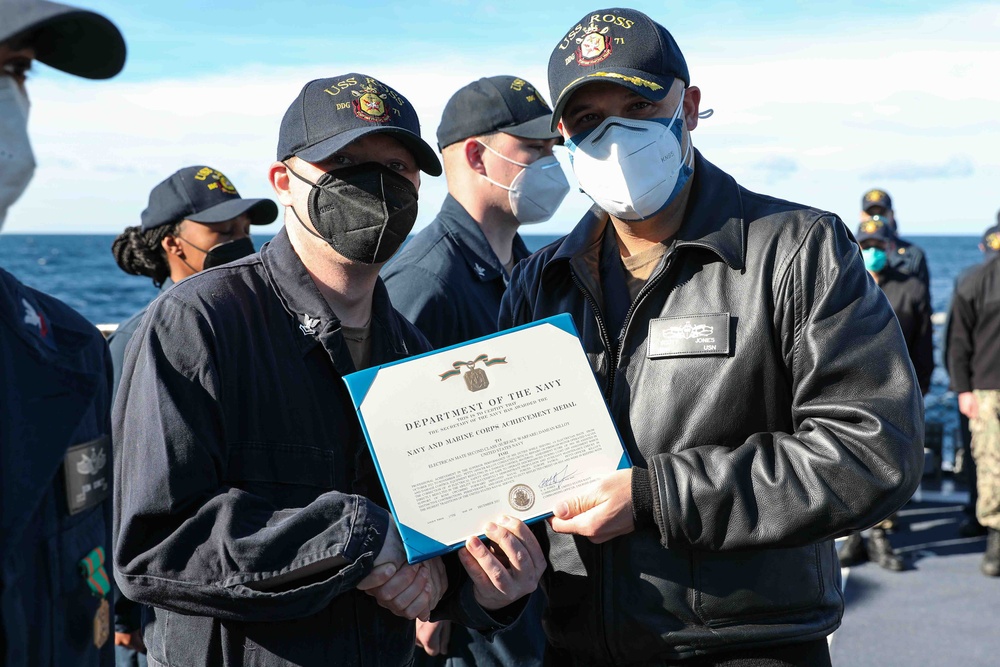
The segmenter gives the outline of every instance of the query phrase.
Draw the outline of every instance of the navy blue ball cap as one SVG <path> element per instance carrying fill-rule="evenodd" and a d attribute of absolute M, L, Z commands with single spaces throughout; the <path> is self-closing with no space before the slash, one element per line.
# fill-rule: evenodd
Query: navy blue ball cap
<path fill-rule="evenodd" d="M 31 46 L 35 50 L 37 60 L 56 69 L 85 78 L 102 79 L 113 77 L 121 71 L 125 63 L 126 47 L 120 31 L 110 20 L 94 12 L 45 0 L 0 0 L 0 43 L 11 41 L 17 45 Z"/>
<path fill-rule="evenodd" d="M 360 73 L 350 73 L 340 76 L 314 80 L 307 83 L 285 113 L 281 123 L 277 148 L 277 160 L 282 161 L 294 156 L 311 163 L 321 162 L 357 139 L 371 133 L 383 133 L 392 136 L 413 153 L 421 170 L 433 176 L 441 175 L 441 165 L 434 151 L 421 137 L 417 113 L 407 99 L 390 87 L 374 78 Z"/>
<path fill-rule="evenodd" d="M 982 243 L 986 251 L 990 253 L 1000 253 L 1000 224 L 987 228 L 984 233 L 982 239 Z M 1000 218 L 1000 214 L 998 214 L 998 218 Z"/>
<path fill-rule="evenodd" d="M 150 194 L 147 208 L 141 213 L 141 226 L 144 231 L 186 219 L 203 224 L 213 224 L 227 221 L 247 213 L 252 224 L 269 224 L 277 218 L 279 207 L 270 199 L 243 199 L 229 180 L 220 171 L 201 165 L 182 168 L 154 187 Z"/>
<path fill-rule="evenodd" d="M 878 189 L 871 189 L 864 194 L 862 198 L 862 210 L 867 211 L 871 208 L 876 207 L 880 207 L 888 211 L 892 209 L 892 202 L 890 196 L 884 190 Z"/>
<path fill-rule="evenodd" d="M 523 79 L 507 75 L 485 77 L 470 83 L 457 91 L 446 104 L 437 133 L 438 148 L 442 149 L 447 146 L 471 137 L 483 135 L 498 131 L 518 137 L 529 139 L 560 139 L 561 135 L 551 129 L 552 110 L 539 92 L 529 83 Z"/>
<path fill-rule="evenodd" d="M 666 97 L 675 79 L 681 79 L 686 86 L 690 85 L 690 77 L 684 56 L 671 34 L 661 25 L 639 11 L 621 8 L 613 8 L 589 12 L 567 32 L 553 50 L 548 67 L 549 92 L 555 97 L 552 125 L 553 130 L 561 117 L 566 104 L 574 92 L 583 86 L 600 80 L 622 86 L 650 100 L 658 101 Z"/>
<path fill-rule="evenodd" d="M 893 240 L 893 233 L 886 220 L 879 216 L 874 216 L 870 219 L 859 223 L 856 238 L 859 243 L 867 240 L 874 239 L 889 242 Z"/>

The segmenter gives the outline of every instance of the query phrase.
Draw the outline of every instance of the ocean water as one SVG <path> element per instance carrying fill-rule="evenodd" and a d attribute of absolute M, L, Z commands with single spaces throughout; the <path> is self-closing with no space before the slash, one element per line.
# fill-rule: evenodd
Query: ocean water
<path fill-rule="evenodd" d="M 28 285 L 57 297 L 95 323 L 117 323 L 129 317 L 158 293 L 148 278 L 127 275 L 116 266 L 110 250 L 114 235 L 46 235 L 0 234 L 0 265 Z M 976 236 L 913 236 L 908 239 L 925 249 L 931 273 L 931 295 L 935 313 L 946 313 L 956 277 L 966 268 L 982 261 Z M 955 395 L 947 389 L 948 378 L 941 361 L 942 326 L 939 322 L 935 327 L 935 357 L 937 365 L 933 377 L 931 393 L 926 397 L 927 421 L 943 423 L 945 460 L 949 461 L 958 422 Z M 544 235 L 524 235 L 525 242 L 531 250 L 537 250 L 559 237 Z M 254 239 L 258 247 L 270 237 L 257 235 Z"/>

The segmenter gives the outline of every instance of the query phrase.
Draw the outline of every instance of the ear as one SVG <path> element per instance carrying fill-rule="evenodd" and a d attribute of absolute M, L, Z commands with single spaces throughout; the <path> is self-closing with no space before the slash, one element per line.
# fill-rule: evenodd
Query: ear
<path fill-rule="evenodd" d="M 161 247 L 168 256 L 173 256 L 181 258 L 185 257 L 184 251 L 179 241 L 178 236 L 168 235 L 161 240 Z M 178 234 L 180 234 L 181 228 L 185 223 L 183 221 L 178 228 Z"/>
<path fill-rule="evenodd" d="M 291 206 L 293 202 L 293 198 L 291 192 L 290 182 L 293 177 L 289 172 L 287 166 L 282 162 L 276 162 L 271 163 L 268 172 L 268 180 L 276 194 L 279 201 L 283 206 Z"/>
<path fill-rule="evenodd" d="M 557 130 L 564 140 L 570 139 L 570 136 L 564 125 L 562 120 L 559 120 L 557 124 Z"/>
<path fill-rule="evenodd" d="M 485 150 L 482 146 L 479 141 L 473 138 L 464 139 L 463 149 L 463 153 L 468 164 L 471 169 L 482 175 L 486 175 L 486 170 L 483 161 L 483 154 Z"/>
<path fill-rule="evenodd" d="M 700 89 L 696 86 L 689 86 L 685 92 L 683 113 L 685 118 L 686 126 L 689 131 L 693 131 L 697 127 L 699 119 L 700 100 L 701 96 Z"/>

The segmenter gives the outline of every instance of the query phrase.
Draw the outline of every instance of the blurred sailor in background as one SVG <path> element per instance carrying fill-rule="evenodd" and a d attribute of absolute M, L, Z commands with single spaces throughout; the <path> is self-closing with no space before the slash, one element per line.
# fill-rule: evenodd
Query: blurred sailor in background
<path fill-rule="evenodd" d="M 985 576 L 1000 577 L 1000 224 L 986 229 L 979 245 L 985 256 L 983 264 L 962 274 L 958 280 L 952 300 L 948 332 L 948 365 L 953 389 L 957 392 L 960 412 L 969 420 L 971 435 L 971 451 L 975 460 L 977 493 L 976 516 L 979 524 L 987 529 L 987 546 L 981 568 Z"/>
<path fill-rule="evenodd" d="M 875 216 L 860 224 L 855 237 L 861 247 L 866 269 L 885 294 L 895 314 L 904 338 L 911 363 L 916 374 L 918 384 L 923 395 L 928 393 L 934 367 L 930 295 L 924 283 L 914 275 L 904 273 L 889 263 L 895 237 L 883 218 Z M 902 571 L 907 566 L 904 558 L 892 548 L 886 532 L 898 528 L 898 514 L 894 513 L 871 529 L 866 541 L 859 532 L 852 533 L 840 548 L 838 554 L 841 567 L 853 566 L 869 560 L 890 571 Z"/>
<path fill-rule="evenodd" d="M 277 206 L 269 199 L 243 199 L 229 180 L 219 171 L 207 166 L 191 166 L 179 170 L 152 189 L 147 208 L 141 213 L 141 225 L 128 227 L 112 244 L 112 252 L 119 267 L 128 274 L 148 276 L 163 294 L 177 282 L 197 272 L 253 254 L 254 247 L 250 237 L 250 225 L 269 224 L 277 217 Z M 114 604 L 116 648 L 117 667 L 141 667 L 146 664 L 141 636 L 140 606 L 119 594 Z M 126 347 L 148 307 L 146 306 L 118 326 L 108 340 L 114 369 L 114 391 L 119 383 Z"/>
<path fill-rule="evenodd" d="M 929 271 L 924 251 L 918 246 L 899 236 L 897 222 L 891 198 L 888 193 L 880 189 L 871 189 L 862 196 L 862 209 L 859 217 L 861 223 L 876 218 L 885 223 L 891 232 L 891 238 L 887 248 L 887 257 L 889 265 L 901 273 L 915 276 L 923 282 L 926 288 L 930 289 Z"/>

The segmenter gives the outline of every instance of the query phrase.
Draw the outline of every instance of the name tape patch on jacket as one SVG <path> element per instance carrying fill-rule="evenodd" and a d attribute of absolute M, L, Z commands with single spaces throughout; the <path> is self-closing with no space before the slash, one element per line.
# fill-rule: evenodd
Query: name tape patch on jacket
<path fill-rule="evenodd" d="M 678 356 L 728 355 L 730 351 L 730 313 L 699 314 L 651 320 L 649 325 L 648 348 L 647 356 L 651 359 Z"/>
<path fill-rule="evenodd" d="M 95 506 L 104 500 L 110 492 L 110 438 L 106 435 L 68 449 L 64 461 L 64 470 L 66 491 L 69 513 L 72 515 Z"/>

